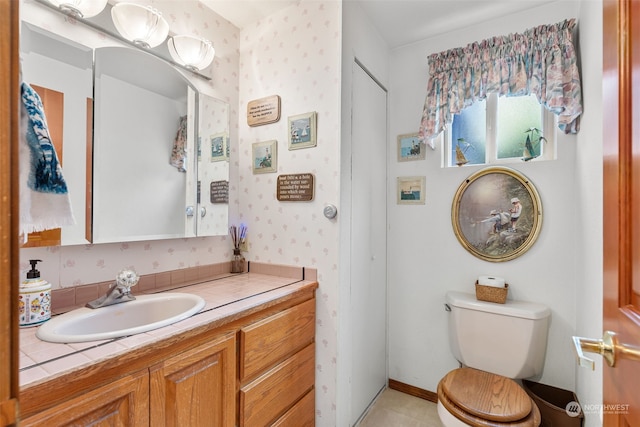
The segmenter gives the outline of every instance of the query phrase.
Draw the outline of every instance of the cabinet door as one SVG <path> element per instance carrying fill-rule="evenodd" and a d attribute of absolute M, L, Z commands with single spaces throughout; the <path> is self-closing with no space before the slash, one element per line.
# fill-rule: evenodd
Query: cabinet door
<path fill-rule="evenodd" d="M 149 426 L 149 380 L 147 369 L 138 373 L 127 376 L 62 404 L 51 408 L 26 419 L 19 424 L 24 427 L 29 426 L 94 426 L 98 427 L 131 426 Z"/>
<path fill-rule="evenodd" d="M 204 344 L 180 354 L 150 368 L 151 383 L 150 400 L 150 425 L 155 427 L 166 426 L 202 426 L 233 427 L 235 423 L 235 372 L 236 366 L 235 349 L 236 345 L 235 334 L 230 333 L 214 341 Z"/>

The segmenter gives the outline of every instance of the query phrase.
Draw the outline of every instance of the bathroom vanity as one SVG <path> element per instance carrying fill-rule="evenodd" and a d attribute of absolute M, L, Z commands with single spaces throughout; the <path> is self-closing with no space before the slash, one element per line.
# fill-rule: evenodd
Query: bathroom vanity
<path fill-rule="evenodd" d="M 305 280 L 302 268 L 302 277 L 283 277 L 251 272 L 181 288 L 180 292 L 196 293 L 208 302 L 201 312 L 183 321 L 149 332 L 119 339 L 69 345 L 30 341 L 31 331 L 21 331 L 21 338 L 26 335 L 21 350 L 24 356 L 37 347 L 39 354 L 49 353 L 49 359 L 21 368 L 21 425 L 102 425 L 161 426 L 166 425 L 265 426 L 314 426 L 315 398 L 315 291 L 318 285 L 314 278 Z M 34 379 L 32 370 L 43 370 L 41 377 Z"/>

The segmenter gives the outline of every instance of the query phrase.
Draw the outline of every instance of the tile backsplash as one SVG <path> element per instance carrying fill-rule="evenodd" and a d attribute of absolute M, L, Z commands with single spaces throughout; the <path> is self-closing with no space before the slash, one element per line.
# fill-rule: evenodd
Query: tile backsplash
<path fill-rule="evenodd" d="M 138 284 L 132 288 L 132 294 L 139 294 L 152 293 L 196 284 L 232 275 L 230 271 L 230 262 L 219 263 L 141 275 Z M 56 289 L 52 290 L 52 313 L 59 314 L 83 306 L 87 303 L 105 294 L 114 280 L 67 288 Z M 308 268 L 283 265 L 249 262 L 246 269 L 252 273 L 291 278 L 301 280 L 317 280 L 317 270 Z"/>

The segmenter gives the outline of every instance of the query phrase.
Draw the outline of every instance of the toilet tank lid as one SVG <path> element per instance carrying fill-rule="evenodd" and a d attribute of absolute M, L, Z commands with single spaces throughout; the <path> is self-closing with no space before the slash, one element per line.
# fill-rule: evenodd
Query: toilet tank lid
<path fill-rule="evenodd" d="M 451 306 L 479 311 L 488 312 L 507 316 L 531 319 L 540 319 L 548 317 L 551 313 L 548 307 L 538 303 L 519 301 L 508 300 L 503 304 L 481 301 L 477 300 L 475 294 L 463 292 L 456 292 L 452 291 L 446 293 L 446 302 Z"/>

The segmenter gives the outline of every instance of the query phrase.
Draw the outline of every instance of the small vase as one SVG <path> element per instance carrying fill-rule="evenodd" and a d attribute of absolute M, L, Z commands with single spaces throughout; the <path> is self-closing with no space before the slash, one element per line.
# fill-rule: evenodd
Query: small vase
<path fill-rule="evenodd" d="M 233 258 L 231 262 L 231 273 L 240 273 L 244 272 L 245 263 L 245 259 L 241 254 L 241 253 L 240 249 L 236 248 L 235 250 L 234 248 Z"/>

